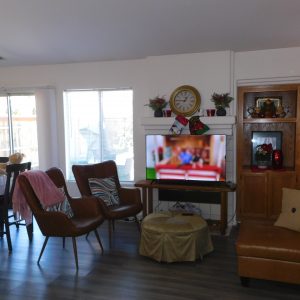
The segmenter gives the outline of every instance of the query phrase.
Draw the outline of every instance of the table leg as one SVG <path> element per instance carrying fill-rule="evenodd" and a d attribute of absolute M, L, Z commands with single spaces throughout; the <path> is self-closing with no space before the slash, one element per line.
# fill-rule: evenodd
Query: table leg
<path fill-rule="evenodd" d="M 152 188 L 148 188 L 148 214 L 152 213 L 153 211 L 153 190 Z"/>
<path fill-rule="evenodd" d="M 227 223 L 227 207 L 228 203 L 227 198 L 227 192 L 221 192 L 221 219 L 220 224 L 221 222 L 220 230 L 222 235 L 224 235 L 226 233 Z"/>
<path fill-rule="evenodd" d="M 147 216 L 148 208 L 147 190 L 147 188 L 143 187 L 142 190 L 142 196 L 143 212 L 143 218 L 145 218 Z"/>

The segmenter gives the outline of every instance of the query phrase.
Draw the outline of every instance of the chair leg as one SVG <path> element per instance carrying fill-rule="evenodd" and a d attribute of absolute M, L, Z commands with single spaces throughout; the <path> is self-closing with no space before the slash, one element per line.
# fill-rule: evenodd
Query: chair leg
<path fill-rule="evenodd" d="M 65 237 L 61 238 L 63 239 L 63 249 L 65 249 Z"/>
<path fill-rule="evenodd" d="M 6 215 L 5 217 L 5 221 L 4 219 L 5 225 L 5 231 L 7 239 L 7 241 L 9 252 L 10 254 L 12 251 L 12 245 L 9 226 L 8 220 Z"/>
<path fill-rule="evenodd" d="M 13 216 L 15 224 L 17 229 L 19 229 L 19 223 L 16 215 L 14 212 Z"/>
<path fill-rule="evenodd" d="M 89 231 L 86 235 L 86 240 L 88 237 L 90 232 Z"/>
<path fill-rule="evenodd" d="M 29 240 L 31 243 L 33 236 L 33 221 L 30 225 L 26 226 L 26 228 Z"/>
<path fill-rule="evenodd" d="M 76 238 L 74 237 L 72 237 L 73 246 L 74 254 L 75 259 L 76 269 L 78 269 L 78 258 L 77 251 Z"/>
<path fill-rule="evenodd" d="M 140 223 L 136 215 L 135 214 L 134 218 L 138 228 L 139 232 L 141 231 L 140 224 Z"/>
<path fill-rule="evenodd" d="M 111 249 L 112 245 L 112 220 L 108 220 L 108 225 L 109 239 L 109 246 Z"/>
<path fill-rule="evenodd" d="M 112 230 L 114 233 L 115 229 L 115 220 L 110 221 L 112 222 Z"/>
<path fill-rule="evenodd" d="M 250 282 L 249 278 L 245 277 L 240 276 L 242 277 L 240 277 L 241 285 L 245 287 L 249 287 L 249 280 Z"/>
<path fill-rule="evenodd" d="M 100 237 L 98 233 L 97 229 L 95 229 L 94 232 L 98 241 L 99 244 L 101 248 L 102 256 L 104 251 L 103 247 Z"/>
<path fill-rule="evenodd" d="M 4 210 L 3 206 L 0 206 L 0 237 L 3 237 L 4 233 Z"/>
<path fill-rule="evenodd" d="M 46 237 L 43 244 L 39 257 L 37 263 L 39 264 L 41 258 L 43 253 L 48 241 L 49 237 L 50 236 L 46 236 Z"/>

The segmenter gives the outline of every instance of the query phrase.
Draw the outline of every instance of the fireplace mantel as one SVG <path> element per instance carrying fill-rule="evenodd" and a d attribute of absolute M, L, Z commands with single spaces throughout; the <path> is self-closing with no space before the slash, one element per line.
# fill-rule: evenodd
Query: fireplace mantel
<path fill-rule="evenodd" d="M 221 117 L 215 116 L 213 117 L 200 117 L 200 120 L 210 128 L 207 134 L 220 134 L 233 135 L 233 129 L 236 123 L 236 116 L 223 116 Z M 175 121 L 175 117 L 163 117 L 159 118 L 149 117 L 145 117 L 141 119 L 141 123 L 144 128 L 146 133 L 167 134 L 170 128 Z M 185 134 L 189 134 L 189 129 L 187 124 L 182 133 Z"/>

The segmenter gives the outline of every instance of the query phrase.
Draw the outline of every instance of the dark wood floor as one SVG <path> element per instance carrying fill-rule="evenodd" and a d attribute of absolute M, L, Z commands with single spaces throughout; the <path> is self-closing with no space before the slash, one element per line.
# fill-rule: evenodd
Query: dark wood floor
<path fill-rule="evenodd" d="M 159 263 L 138 255 L 139 234 L 134 223 L 124 222 L 117 222 L 113 248 L 109 251 L 107 236 L 106 223 L 99 230 L 105 249 L 104 255 L 102 256 L 95 237 L 92 233 L 87 240 L 83 237 L 78 238 L 79 272 L 76 272 L 71 241 L 67 239 L 66 248 L 62 249 L 62 240 L 57 238 L 50 238 L 39 267 L 36 263 L 43 240 L 43 237 L 35 225 L 33 242 L 29 244 L 25 228 L 16 229 L 12 228 L 13 253 L 8 256 L 6 238 L 0 239 L 0 255 L 1 259 L 0 276 L 0 299 L 55 299 L 145 299 L 162 300 L 212 299 L 300 299 L 300 286 L 257 280 L 251 280 L 249 288 L 242 287 L 237 276 L 237 269 L 235 251 L 235 234 L 231 234 L 229 237 L 213 236 L 215 251 L 200 261 L 193 263 L 175 263 L 171 264 Z"/>

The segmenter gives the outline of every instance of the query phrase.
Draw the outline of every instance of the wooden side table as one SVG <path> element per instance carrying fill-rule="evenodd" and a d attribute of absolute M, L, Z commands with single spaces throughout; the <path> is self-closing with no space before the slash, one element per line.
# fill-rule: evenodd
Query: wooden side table
<path fill-rule="evenodd" d="M 143 215 L 144 217 L 153 212 L 153 189 L 175 190 L 196 191 L 201 191 L 219 193 L 221 194 L 220 201 L 221 210 L 220 217 L 220 231 L 223 236 L 226 232 L 227 224 L 228 202 L 228 192 L 234 192 L 236 188 L 235 183 L 230 186 L 225 185 L 223 186 L 204 186 L 188 185 L 170 184 L 158 183 L 154 181 L 148 180 L 141 180 L 136 182 L 134 186 L 142 188 Z"/>

